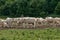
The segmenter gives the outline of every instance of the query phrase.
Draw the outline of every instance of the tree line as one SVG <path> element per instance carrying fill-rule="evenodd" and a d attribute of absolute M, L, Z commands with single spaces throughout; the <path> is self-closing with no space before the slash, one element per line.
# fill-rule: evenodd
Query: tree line
<path fill-rule="evenodd" d="M 20 16 L 28 17 L 26 16 L 30 17 L 47 17 L 48 16 L 57 17 L 55 16 L 60 17 L 60 0 L 0 0 L 0 16 L 13 17 L 22 17 Z"/>

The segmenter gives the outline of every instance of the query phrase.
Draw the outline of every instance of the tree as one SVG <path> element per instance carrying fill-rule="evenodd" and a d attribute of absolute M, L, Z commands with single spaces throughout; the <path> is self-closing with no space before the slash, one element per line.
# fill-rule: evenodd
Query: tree
<path fill-rule="evenodd" d="M 60 11 L 60 5 L 59 7 L 60 3 L 59 2 L 60 0 L 0 0 L 0 15 L 3 16 L 17 17 L 20 17 L 23 13 L 24 16 L 35 17 L 45 17 L 51 15 L 58 15 Z"/>
<path fill-rule="evenodd" d="M 55 13 L 58 15 L 60 15 L 60 3 L 59 1 L 55 9 Z"/>

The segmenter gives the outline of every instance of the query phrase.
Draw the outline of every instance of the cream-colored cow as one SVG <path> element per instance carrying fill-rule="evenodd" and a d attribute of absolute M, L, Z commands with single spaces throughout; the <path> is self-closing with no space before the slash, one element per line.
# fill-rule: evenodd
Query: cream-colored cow
<path fill-rule="evenodd" d="M 60 26 L 60 18 L 56 17 L 55 19 L 54 17 L 54 23 L 56 27 Z"/>

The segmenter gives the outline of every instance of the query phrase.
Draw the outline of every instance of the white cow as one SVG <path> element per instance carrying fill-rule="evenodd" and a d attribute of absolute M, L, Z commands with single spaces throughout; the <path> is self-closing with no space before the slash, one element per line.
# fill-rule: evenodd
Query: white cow
<path fill-rule="evenodd" d="M 54 19 L 56 23 L 60 24 L 60 18 L 57 17 L 55 18 Z"/>
<path fill-rule="evenodd" d="M 47 17 L 44 19 L 53 19 L 53 17 Z"/>

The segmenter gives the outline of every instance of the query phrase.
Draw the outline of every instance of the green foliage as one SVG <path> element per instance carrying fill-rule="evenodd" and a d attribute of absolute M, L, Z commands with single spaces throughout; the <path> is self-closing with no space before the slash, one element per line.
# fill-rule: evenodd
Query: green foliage
<path fill-rule="evenodd" d="M 60 8 L 59 4 L 60 6 L 59 0 L 0 0 L 0 14 L 1 16 L 14 17 L 20 17 L 23 13 L 24 16 L 37 17 L 46 17 L 47 16 L 56 14 L 56 15 L 60 15 L 59 12 L 60 14 L 60 12 L 59 8 L 60 10 L 59 6 Z"/>
<path fill-rule="evenodd" d="M 59 1 L 55 9 L 56 14 L 60 15 L 60 3 Z"/>

